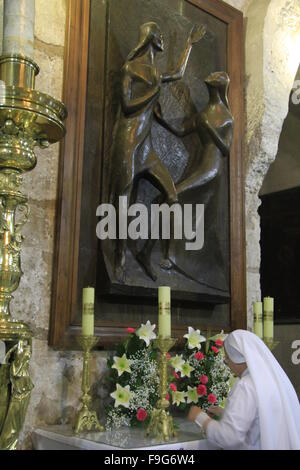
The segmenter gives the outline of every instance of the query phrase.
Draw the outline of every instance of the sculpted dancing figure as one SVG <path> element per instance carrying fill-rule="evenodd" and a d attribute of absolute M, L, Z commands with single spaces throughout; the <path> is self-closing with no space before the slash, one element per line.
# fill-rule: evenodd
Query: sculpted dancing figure
<path fill-rule="evenodd" d="M 176 184 L 176 191 L 178 196 L 185 194 L 188 192 L 204 186 L 215 180 L 220 174 L 221 170 L 222 158 L 229 156 L 233 135 L 234 120 L 230 111 L 227 96 L 230 80 L 228 74 L 224 72 L 216 72 L 209 75 L 205 80 L 209 94 L 209 101 L 204 110 L 188 118 L 178 127 L 167 121 L 163 118 L 160 107 L 156 114 L 157 118 L 162 125 L 177 136 L 182 137 L 187 135 L 193 132 L 197 133 L 203 145 L 203 152 L 197 169 L 189 175 L 183 177 L 182 181 Z M 139 254 L 139 259 L 147 274 L 154 280 L 156 280 L 156 275 L 151 265 L 151 254 L 156 240 L 148 240 Z M 167 270 L 176 267 L 176 261 L 173 249 L 173 240 L 167 241 L 164 254 L 165 258 L 160 265 Z M 157 202 L 163 202 L 161 196 Z"/>
<path fill-rule="evenodd" d="M 173 81 L 180 80 L 184 75 L 190 53 L 193 45 L 205 35 L 205 27 L 194 27 L 189 36 L 183 53 L 177 68 L 169 73 L 161 73 L 155 63 L 155 56 L 157 52 L 164 50 L 163 38 L 157 23 L 150 22 L 140 26 L 140 36 L 138 46 L 130 52 L 122 69 L 122 95 L 117 120 L 114 131 L 114 141 L 112 151 L 112 181 L 110 189 L 110 200 L 118 211 L 119 196 L 127 196 L 127 208 L 135 199 L 139 179 L 144 178 L 150 181 L 159 191 L 163 193 L 169 203 L 176 201 L 177 197 L 175 185 L 168 171 L 153 148 L 151 137 L 151 127 L 162 84 Z M 116 276 L 120 282 L 124 282 L 125 272 L 126 240 L 117 240 L 115 267 Z"/>

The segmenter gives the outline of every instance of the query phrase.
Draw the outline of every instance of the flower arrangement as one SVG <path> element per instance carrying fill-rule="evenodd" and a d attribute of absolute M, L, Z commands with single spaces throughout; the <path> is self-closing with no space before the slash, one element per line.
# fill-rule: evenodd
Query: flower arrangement
<path fill-rule="evenodd" d="M 224 356 L 222 348 L 225 336 L 223 331 L 218 335 L 207 339 L 201 335 L 199 330 L 195 330 L 189 326 L 188 333 L 184 336 L 186 340 L 183 353 L 170 358 L 170 363 L 173 368 L 173 380 L 170 385 L 170 392 L 173 404 L 183 410 L 192 405 L 196 405 L 200 407 L 204 410 L 208 409 L 211 405 L 222 405 L 228 394 L 232 383 L 232 375 L 229 369 L 224 362 Z M 201 351 L 201 344 L 206 342 L 204 352 Z"/>
<path fill-rule="evenodd" d="M 127 328 L 128 337 L 123 344 L 119 345 L 116 354 L 108 359 L 109 377 L 113 389 L 111 396 L 115 402 L 108 407 L 106 429 L 114 429 L 123 426 L 146 426 L 149 422 L 151 413 L 159 399 L 159 371 L 157 362 L 158 352 L 153 346 L 152 340 L 156 338 L 155 327 L 148 321 L 136 330 L 132 328 Z M 225 336 L 222 332 L 218 335 L 207 340 L 199 331 L 189 327 L 183 352 L 172 356 L 167 353 L 170 363 L 169 392 L 166 398 L 175 406 L 182 410 L 194 404 L 206 409 L 213 404 L 221 405 L 229 392 L 231 375 L 230 371 L 223 361 L 222 345 Z M 201 350 L 201 344 L 206 342 L 205 352 Z"/>
<path fill-rule="evenodd" d="M 110 394 L 114 400 L 114 404 L 108 408 L 106 428 L 109 429 L 125 426 L 147 425 L 150 419 L 150 414 L 159 398 L 158 387 L 159 389 L 159 378 L 157 360 L 157 351 L 153 349 L 152 340 L 156 338 L 154 331 L 155 327 L 148 320 L 146 324 L 142 324 L 139 329 L 127 328 L 128 336 L 124 343 L 119 346 L 117 350 L 117 354 L 108 359 L 109 377 L 115 390 Z"/>

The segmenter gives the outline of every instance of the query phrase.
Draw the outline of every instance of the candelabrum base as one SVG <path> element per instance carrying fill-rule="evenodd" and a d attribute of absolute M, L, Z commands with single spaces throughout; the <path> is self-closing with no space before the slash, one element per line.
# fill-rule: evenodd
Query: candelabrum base
<path fill-rule="evenodd" d="M 87 409 L 83 408 L 83 409 L 79 411 L 75 424 L 74 429 L 75 434 L 77 434 L 88 431 L 89 432 L 104 432 L 104 427 L 100 425 L 95 411 L 91 411 Z"/>
<path fill-rule="evenodd" d="M 171 415 L 166 410 L 162 409 L 156 409 L 152 411 L 150 423 L 146 432 L 146 436 L 152 435 L 157 438 L 163 437 L 164 441 L 168 441 L 172 437 L 177 437 L 178 434 L 175 429 L 173 419 Z"/>
<path fill-rule="evenodd" d="M 279 342 L 280 341 L 275 341 L 274 339 L 270 338 L 270 339 L 268 338 L 264 338 L 264 342 L 268 348 L 272 351 L 278 346 Z"/>
<path fill-rule="evenodd" d="M 99 338 L 95 336 L 88 336 L 82 335 L 77 338 L 78 343 L 82 347 L 83 351 L 83 361 L 82 384 L 82 391 L 83 393 L 81 398 L 82 406 L 76 418 L 74 429 L 74 433 L 77 434 L 84 432 L 102 432 L 105 430 L 103 426 L 100 425 L 96 412 L 90 409 L 91 400 L 90 391 L 90 353 L 92 349 L 98 342 Z"/>
<path fill-rule="evenodd" d="M 160 398 L 156 405 L 158 407 L 152 411 L 150 423 L 146 432 L 146 436 L 152 435 L 157 438 L 163 438 L 166 442 L 172 437 L 176 437 L 177 434 L 174 428 L 174 424 L 172 416 L 166 410 L 169 406 L 169 402 L 166 398 L 168 386 L 167 371 L 168 365 L 168 361 L 166 354 L 174 345 L 176 343 L 176 339 L 168 337 L 166 338 L 159 337 L 154 342 L 155 347 L 159 349 L 161 353 L 159 361 L 160 369 Z"/>

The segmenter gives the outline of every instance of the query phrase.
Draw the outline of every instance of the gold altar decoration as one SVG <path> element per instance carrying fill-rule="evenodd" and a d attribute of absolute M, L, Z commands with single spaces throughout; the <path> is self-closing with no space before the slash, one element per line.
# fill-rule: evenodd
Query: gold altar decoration
<path fill-rule="evenodd" d="M 18 288 L 22 274 L 21 263 L 21 245 L 23 238 L 21 231 L 29 216 L 28 198 L 21 192 L 22 174 L 32 170 L 38 162 L 33 149 L 37 146 L 44 148 L 60 140 L 66 134 L 63 122 L 67 115 L 65 106 L 51 97 L 34 89 L 36 76 L 39 72 L 39 68 L 32 59 L 19 54 L 7 54 L 0 57 L 0 339 L 5 343 L 7 352 L 5 362 L 0 368 L 0 449 L 16 449 L 19 435 L 24 421 L 33 386 L 29 374 L 29 363 L 31 355 L 32 332 L 26 324 L 13 318 L 10 311 L 10 303 L 13 293 Z"/>
<path fill-rule="evenodd" d="M 75 435 L 86 431 L 95 431 L 102 432 L 104 431 L 104 427 L 100 425 L 97 415 L 95 411 L 91 410 L 90 381 L 90 353 L 93 347 L 98 343 L 99 339 L 95 336 L 89 335 L 91 336 L 79 336 L 77 339 L 79 343 L 83 350 L 83 361 L 82 384 L 82 391 L 83 393 L 81 398 L 82 406 L 76 418 L 75 423 L 74 429 Z"/>
<path fill-rule="evenodd" d="M 166 398 L 168 391 L 168 359 L 166 353 L 176 344 L 176 339 L 172 338 L 163 338 L 159 336 L 154 342 L 154 346 L 158 348 L 161 352 L 160 359 L 160 373 L 159 371 L 160 379 L 160 398 L 157 403 L 156 408 L 152 411 L 149 425 L 146 434 L 148 436 L 152 434 L 155 437 L 163 437 L 164 441 L 169 441 L 170 437 L 176 437 L 177 435 L 174 426 L 173 418 L 166 409 L 169 407 L 169 402 Z"/>

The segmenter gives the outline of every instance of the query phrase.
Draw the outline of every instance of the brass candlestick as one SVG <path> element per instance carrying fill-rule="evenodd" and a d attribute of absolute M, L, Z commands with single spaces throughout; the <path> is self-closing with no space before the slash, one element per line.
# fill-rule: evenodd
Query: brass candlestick
<path fill-rule="evenodd" d="M 167 370 L 168 366 L 168 360 L 166 354 L 174 345 L 176 343 L 176 339 L 172 338 L 164 338 L 158 337 L 154 342 L 154 346 L 159 349 L 161 353 L 159 362 L 160 366 L 160 398 L 156 405 L 156 409 L 152 411 L 150 423 L 147 430 L 146 435 L 152 434 L 156 437 L 163 437 L 165 441 L 168 441 L 170 437 L 176 437 L 177 433 L 175 432 L 173 420 L 172 416 L 166 411 L 169 406 L 169 402 L 166 398 L 168 391 L 168 374 Z"/>
<path fill-rule="evenodd" d="M 90 391 L 90 353 L 92 349 L 98 342 L 99 338 L 92 336 L 79 336 L 77 339 L 79 343 L 83 350 L 83 362 L 82 385 L 82 391 L 83 393 L 81 398 L 82 406 L 81 410 L 79 411 L 75 422 L 74 431 L 77 434 L 86 431 L 96 431 L 103 432 L 104 428 L 99 423 L 96 412 L 90 409 L 91 400 Z"/>
<path fill-rule="evenodd" d="M 14 293 L 17 289 L 22 275 L 21 262 L 22 227 L 27 222 L 29 213 L 28 198 L 21 191 L 23 174 L 34 169 L 37 162 L 35 147 L 44 148 L 62 139 L 65 134 L 63 122 L 67 115 L 64 105 L 50 96 L 35 90 L 35 78 L 40 69 L 31 59 L 20 54 L 8 54 L 0 56 L 0 340 L 5 341 L 7 352 L 5 365 L 1 367 L 0 382 L 1 399 L 0 422 L 0 450 L 16 449 L 20 432 L 22 428 L 33 385 L 29 375 L 29 362 L 31 355 L 32 332 L 26 324 L 13 318 L 10 311 L 10 302 Z"/>

